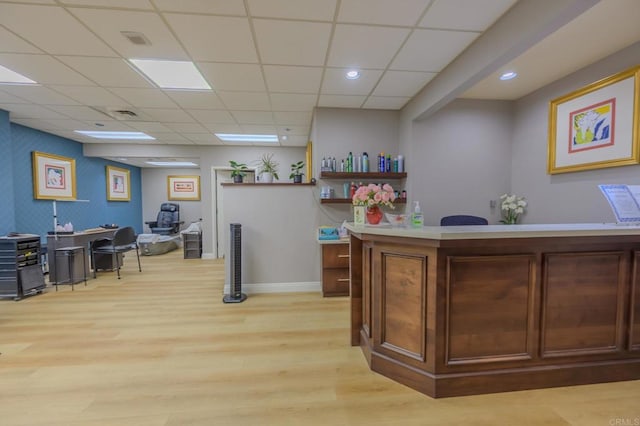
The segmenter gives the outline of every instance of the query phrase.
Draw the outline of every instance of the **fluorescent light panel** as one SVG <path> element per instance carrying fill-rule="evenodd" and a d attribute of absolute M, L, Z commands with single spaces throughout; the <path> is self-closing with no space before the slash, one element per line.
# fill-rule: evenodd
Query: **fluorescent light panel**
<path fill-rule="evenodd" d="M 83 135 L 98 139 L 116 139 L 139 140 L 155 140 L 155 138 L 142 132 L 130 132 L 108 131 L 85 131 L 75 130 L 75 132 Z"/>
<path fill-rule="evenodd" d="M 38 83 L 24 76 L 5 67 L 0 64 L 0 84 L 36 84 Z"/>
<path fill-rule="evenodd" d="M 172 162 L 152 161 L 147 161 L 144 163 L 157 166 L 169 166 L 182 167 L 193 166 L 197 166 L 197 164 L 192 162 Z"/>
<path fill-rule="evenodd" d="M 203 77 L 192 62 L 184 61 L 151 60 L 143 59 L 129 59 L 130 64 L 131 63 L 150 79 L 161 88 L 166 89 L 208 90 L 212 90 L 210 86 Z"/>
<path fill-rule="evenodd" d="M 230 142 L 249 142 L 272 143 L 278 143 L 278 136 L 269 134 L 233 134 L 215 133 L 216 136 L 223 141 Z"/>

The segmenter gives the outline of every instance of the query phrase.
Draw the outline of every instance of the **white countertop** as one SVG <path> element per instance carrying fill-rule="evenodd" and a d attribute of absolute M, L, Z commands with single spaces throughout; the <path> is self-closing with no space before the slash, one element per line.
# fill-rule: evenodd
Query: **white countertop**
<path fill-rule="evenodd" d="M 421 228 L 399 227 L 393 227 L 389 224 L 356 226 L 352 223 L 347 223 L 346 227 L 351 233 L 399 237 L 444 240 L 473 239 L 516 238 L 528 238 L 572 236 L 640 235 L 640 225 L 621 225 L 610 223 L 543 224 L 511 225 L 481 225 L 459 226 L 425 226 Z"/>

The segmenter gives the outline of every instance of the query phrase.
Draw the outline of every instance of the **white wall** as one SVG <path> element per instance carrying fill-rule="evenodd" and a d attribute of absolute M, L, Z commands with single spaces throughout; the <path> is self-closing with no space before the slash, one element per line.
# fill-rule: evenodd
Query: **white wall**
<path fill-rule="evenodd" d="M 637 65 L 640 57 L 640 42 L 629 47 L 597 63 L 587 67 L 540 90 L 518 101 L 514 123 L 511 188 L 513 192 L 528 198 L 529 206 L 523 223 L 610 222 L 615 220 L 611 210 L 597 187 L 598 184 L 640 184 L 640 166 L 636 165 L 552 175 L 547 174 L 548 107 L 551 100 L 603 78 Z"/>
<path fill-rule="evenodd" d="M 411 166 L 408 179 L 411 183 L 409 197 L 411 201 L 419 201 L 425 216 L 425 225 L 439 225 L 440 217 L 455 214 L 468 214 L 486 217 L 492 224 L 500 221 L 499 208 L 490 209 L 490 200 L 496 200 L 503 193 L 509 190 L 510 180 L 512 116 L 513 103 L 503 101 L 456 100 L 424 121 L 415 122 L 412 129 Z"/>

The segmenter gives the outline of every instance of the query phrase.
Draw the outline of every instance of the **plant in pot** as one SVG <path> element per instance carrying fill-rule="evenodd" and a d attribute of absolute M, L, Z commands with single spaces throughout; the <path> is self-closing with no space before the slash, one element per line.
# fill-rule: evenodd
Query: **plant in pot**
<path fill-rule="evenodd" d="M 298 161 L 297 163 L 293 163 L 291 166 L 291 173 L 289 177 L 291 179 L 293 179 L 294 183 L 302 183 L 302 176 L 305 174 L 301 171 L 304 166 L 304 162 L 302 161 Z"/>
<path fill-rule="evenodd" d="M 274 154 L 264 154 L 259 161 L 258 169 L 260 174 L 260 181 L 266 183 L 272 183 L 274 178 L 277 180 L 279 177 L 277 171 L 278 167 L 278 163 L 273 159 Z"/>
<path fill-rule="evenodd" d="M 242 183 L 244 177 L 249 170 L 248 166 L 246 164 L 237 162 L 232 160 L 229 161 L 232 171 L 231 175 L 234 183 Z"/>

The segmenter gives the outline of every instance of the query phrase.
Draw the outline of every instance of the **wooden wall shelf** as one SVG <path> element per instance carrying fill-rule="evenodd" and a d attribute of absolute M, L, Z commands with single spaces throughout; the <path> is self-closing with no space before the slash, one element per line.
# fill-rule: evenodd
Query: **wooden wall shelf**
<path fill-rule="evenodd" d="M 353 199 L 349 198 L 322 198 L 321 200 L 320 198 L 321 204 L 351 204 Z M 406 199 L 403 199 L 399 198 L 394 201 L 394 204 L 406 204 Z"/>
<path fill-rule="evenodd" d="M 260 186 L 264 187 L 275 186 L 315 186 L 315 183 L 293 183 L 289 182 L 287 183 L 283 182 L 265 183 L 261 183 L 257 182 L 253 183 L 238 183 L 226 182 L 220 184 L 223 186 L 227 186 L 231 187 L 235 186 L 240 187 L 246 187 L 253 186 L 251 187 Z"/>
<path fill-rule="evenodd" d="M 407 177 L 407 173 L 405 172 L 398 173 L 367 172 L 321 172 L 320 178 L 325 179 L 402 179 Z"/>

